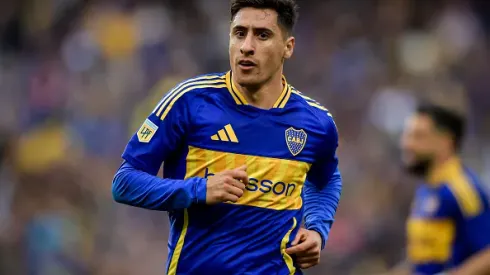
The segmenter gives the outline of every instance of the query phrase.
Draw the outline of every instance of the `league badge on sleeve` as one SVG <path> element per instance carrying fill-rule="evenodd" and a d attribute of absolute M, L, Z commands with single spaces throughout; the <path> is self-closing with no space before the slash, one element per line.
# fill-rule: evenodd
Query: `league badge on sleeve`
<path fill-rule="evenodd" d="M 291 127 L 285 131 L 285 133 L 286 143 L 290 152 L 295 156 L 299 154 L 303 149 L 305 145 L 307 137 L 307 133 L 303 130 L 297 130 Z"/>
<path fill-rule="evenodd" d="M 152 138 L 158 129 L 158 125 L 157 127 L 153 122 L 148 119 L 146 119 L 142 126 L 140 128 L 137 133 L 137 135 L 139 142 L 146 143 L 150 142 Z"/>

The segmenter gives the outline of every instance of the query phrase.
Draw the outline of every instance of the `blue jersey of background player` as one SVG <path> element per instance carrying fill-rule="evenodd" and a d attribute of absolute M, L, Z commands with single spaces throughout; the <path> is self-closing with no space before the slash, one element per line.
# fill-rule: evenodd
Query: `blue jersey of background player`
<path fill-rule="evenodd" d="M 479 275 L 490 274 L 490 209 L 488 197 L 481 183 L 475 174 L 463 165 L 457 153 L 463 137 L 464 127 L 464 120 L 460 115 L 448 109 L 433 105 L 420 106 L 418 110 L 408 121 L 402 138 L 403 160 L 409 172 L 424 178 L 424 182 L 418 188 L 415 195 L 410 216 L 407 223 L 407 252 L 409 267 L 404 274 L 439 274 L 462 275 Z"/>
<path fill-rule="evenodd" d="M 124 162 L 113 180 L 113 193 L 116 201 L 134 206 L 169 212 L 171 230 L 169 240 L 167 274 L 301 274 L 301 268 L 308 268 L 317 264 L 329 233 L 341 193 L 341 182 L 336 153 L 338 140 L 337 129 L 329 112 L 317 102 L 305 96 L 289 85 L 282 74 L 284 60 L 291 57 L 294 47 L 294 38 L 290 35 L 297 16 L 295 1 L 290 0 L 236 0 L 231 3 L 230 54 L 231 72 L 205 75 L 187 80 L 178 85 L 163 98 L 130 141 L 123 154 Z M 164 161 L 164 179 L 155 176 Z M 300 228 L 304 217 L 305 228 Z"/>

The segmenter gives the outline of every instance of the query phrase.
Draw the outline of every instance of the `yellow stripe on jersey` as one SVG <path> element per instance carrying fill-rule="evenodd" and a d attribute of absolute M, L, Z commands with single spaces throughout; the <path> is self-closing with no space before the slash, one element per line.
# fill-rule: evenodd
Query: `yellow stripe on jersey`
<path fill-rule="evenodd" d="M 186 93 L 193 90 L 197 89 L 208 88 L 217 88 L 215 89 L 221 88 L 225 88 L 226 86 L 224 82 L 216 82 L 215 84 L 209 85 L 199 85 L 190 87 L 182 91 L 173 98 L 165 109 L 165 110 L 161 116 L 161 120 L 164 120 L 167 115 L 177 100 L 181 97 Z"/>
<path fill-rule="evenodd" d="M 464 216 L 469 217 L 475 216 L 480 214 L 483 209 L 482 201 L 478 193 L 475 188 L 468 180 L 466 176 L 462 172 L 458 172 L 460 173 L 455 174 L 452 178 L 448 180 L 448 186 L 451 190 L 457 201 L 462 212 Z"/>
<path fill-rule="evenodd" d="M 236 86 L 236 85 L 233 81 L 230 74 L 230 76 L 231 88 L 233 93 L 237 96 L 244 105 L 248 105 L 249 104 L 245 97 L 243 95 Z"/>
<path fill-rule="evenodd" d="M 407 222 L 408 246 L 408 257 L 411 262 L 416 263 L 445 263 L 452 255 L 452 247 L 455 236 L 456 229 L 453 221 L 449 219 L 439 219 L 435 220 L 423 219 L 411 219 Z"/>
<path fill-rule="evenodd" d="M 281 94 L 278 99 L 273 106 L 273 108 L 284 108 L 284 107 L 289 99 L 291 92 L 290 88 L 284 76 L 282 77 L 283 89 L 283 90 Z"/>
<path fill-rule="evenodd" d="M 231 78 L 232 73 L 230 70 L 225 76 L 226 84 L 229 92 L 233 98 L 236 104 L 240 105 L 244 105 L 248 104 L 248 103 L 244 97 L 239 91 L 236 87 L 232 80 L 232 76 Z"/>
<path fill-rule="evenodd" d="M 447 161 L 442 167 L 431 174 L 428 181 L 433 184 L 439 184 L 446 183 L 454 196 L 458 204 L 463 215 L 467 217 L 475 216 L 479 214 L 483 211 L 483 202 L 482 202 L 478 192 L 475 187 L 470 181 L 464 171 L 461 161 L 457 158 L 454 158 Z"/>
<path fill-rule="evenodd" d="M 191 84 L 189 83 L 194 83 L 200 81 L 213 79 L 219 77 L 216 75 L 205 75 L 207 76 L 203 76 L 187 80 L 182 82 L 176 86 L 171 89 L 163 98 L 157 105 L 155 109 L 154 109 L 152 113 L 153 113 L 157 112 L 156 116 L 160 116 L 161 112 L 162 112 L 163 106 L 165 106 L 169 99 L 170 98 L 174 95 L 174 93 L 182 88 L 186 88 L 182 86 L 187 86 Z M 159 88 L 159 86 L 156 87 Z"/>
<path fill-rule="evenodd" d="M 237 105 L 242 105 L 242 103 L 238 97 L 233 91 L 231 83 L 231 71 L 225 75 L 225 77 L 227 88 L 232 97 Z"/>
<path fill-rule="evenodd" d="M 324 107 L 318 104 L 314 103 L 308 103 L 310 106 L 320 109 L 324 111 L 328 111 L 329 110 Z"/>
<path fill-rule="evenodd" d="M 189 218 L 187 209 L 184 209 L 184 216 L 183 227 L 172 256 L 168 271 L 168 275 L 175 275 L 177 271 L 178 262 L 184 245 L 185 237 L 186 236 L 189 223 Z"/>
<path fill-rule="evenodd" d="M 287 90 L 286 95 L 283 100 L 281 104 L 277 107 L 280 108 L 284 108 L 287 103 L 288 102 L 292 92 L 290 86 L 288 85 L 286 86 Z"/>
<path fill-rule="evenodd" d="M 216 78 L 219 76 L 213 75 L 207 75 L 209 76 L 204 76 L 192 79 L 184 82 L 180 84 L 170 91 L 157 106 L 154 111 L 159 110 L 156 112 L 156 116 L 160 116 L 162 112 L 168 110 L 169 103 L 177 96 L 185 92 L 189 91 L 190 86 L 192 91 L 196 87 L 192 85 L 210 85 L 225 84 L 224 77 Z"/>
<path fill-rule="evenodd" d="M 281 252 L 283 256 L 283 258 L 289 270 L 289 275 L 294 275 L 296 271 L 296 269 L 294 265 L 293 260 L 291 256 L 285 252 L 287 244 L 290 240 L 290 236 L 297 224 L 297 222 L 296 218 L 293 218 L 293 226 L 289 229 L 287 233 L 283 238 L 281 242 Z"/>
<path fill-rule="evenodd" d="M 293 93 L 301 97 L 306 100 L 307 103 L 311 106 L 327 112 L 329 110 L 319 104 L 318 102 L 308 97 L 296 90 L 297 89 L 292 88 L 292 93 Z"/>
<path fill-rule="evenodd" d="M 306 174 L 309 170 L 311 165 L 305 162 L 239 154 L 208 150 L 190 146 L 186 161 L 186 178 L 197 176 L 206 178 L 224 170 L 233 169 L 246 164 L 249 181 L 243 196 L 234 204 L 251 206 L 279 210 L 291 210 L 300 209 L 302 205 L 301 193 L 306 178 Z"/>

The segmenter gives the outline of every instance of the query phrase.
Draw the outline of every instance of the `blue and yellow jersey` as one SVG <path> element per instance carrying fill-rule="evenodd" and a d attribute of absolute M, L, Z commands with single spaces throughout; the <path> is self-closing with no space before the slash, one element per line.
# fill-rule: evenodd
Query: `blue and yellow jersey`
<path fill-rule="evenodd" d="M 243 196 L 235 203 L 224 203 L 210 206 L 202 203 L 205 198 L 199 185 L 193 185 L 177 196 L 184 200 L 189 192 L 199 193 L 195 203 L 184 209 L 169 209 L 171 229 L 169 240 L 168 274 L 301 274 L 300 270 L 296 268 L 292 257 L 284 252 L 294 238 L 302 222 L 305 199 L 312 192 L 303 187 L 310 184 L 319 189 L 323 188 L 338 173 L 336 151 L 338 140 L 337 129 L 329 112 L 317 102 L 299 92 L 283 79 L 283 91 L 272 109 L 265 110 L 250 106 L 231 80 L 231 72 L 200 76 L 180 83 L 163 98 L 130 141 L 123 155 L 124 159 L 137 169 L 156 175 L 164 161 L 164 178 L 169 179 L 188 179 L 190 185 L 224 170 L 233 169 L 246 163 L 249 182 Z M 320 218 L 325 205 L 320 205 L 306 214 L 306 225 L 313 230 L 319 229 L 325 221 Z M 148 195 L 143 194 L 139 199 L 145 199 Z"/>
<path fill-rule="evenodd" d="M 471 256 L 483 249 L 490 246 L 490 207 L 488 198 L 476 175 L 461 164 L 460 160 L 452 159 L 430 176 L 427 184 L 422 185 L 418 188 L 413 205 L 412 212 L 407 224 L 408 244 L 408 257 L 413 267 L 413 274 L 435 274 L 459 265 Z"/>

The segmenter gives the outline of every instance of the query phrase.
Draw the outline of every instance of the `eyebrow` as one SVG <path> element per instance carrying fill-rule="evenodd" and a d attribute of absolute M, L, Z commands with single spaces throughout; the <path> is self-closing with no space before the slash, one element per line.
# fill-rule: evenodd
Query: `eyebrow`
<path fill-rule="evenodd" d="M 264 27 L 252 27 L 253 31 L 263 32 L 267 32 L 274 33 L 274 31 L 272 29 Z M 247 29 L 249 28 L 242 25 L 237 25 L 232 28 L 233 30 L 238 29 Z"/>

